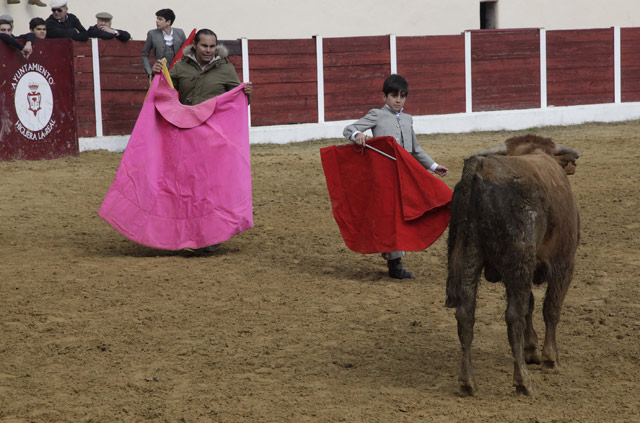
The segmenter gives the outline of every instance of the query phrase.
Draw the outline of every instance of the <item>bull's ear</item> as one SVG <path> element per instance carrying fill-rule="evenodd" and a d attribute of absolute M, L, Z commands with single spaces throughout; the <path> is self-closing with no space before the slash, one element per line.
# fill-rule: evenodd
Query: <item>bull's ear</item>
<path fill-rule="evenodd" d="M 502 144 L 502 145 L 497 146 L 478 151 L 478 152 L 474 153 L 474 156 L 478 156 L 499 155 L 506 155 L 507 153 L 507 149 L 506 144 Z"/>
<path fill-rule="evenodd" d="M 560 144 L 555 144 L 555 148 L 554 153 L 555 156 L 572 156 L 574 161 L 578 159 L 581 155 L 576 151 L 568 147 L 564 146 Z"/>

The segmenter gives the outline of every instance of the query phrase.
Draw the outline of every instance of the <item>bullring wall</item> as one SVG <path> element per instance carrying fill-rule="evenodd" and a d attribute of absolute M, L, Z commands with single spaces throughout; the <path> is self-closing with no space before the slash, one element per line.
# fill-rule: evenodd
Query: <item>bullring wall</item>
<path fill-rule="evenodd" d="M 571 124 L 594 120 L 612 121 L 640 118 L 640 28 L 607 28 L 572 30 L 532 29 L 468 31 L 458 35 L 434 36 L 382 36 L 265 40 L 220 40 L 230 49 L 230 58 L 242 80 L 250 80 L 255 84 L 250 109 L 251 142 L 286 142 L 317 138 L 340 137 L 344 122 L 360 117 L 370 109 L 382 105 L 381 83 L 389 73 L 397 72 L 408 78 L 411 92 L 406 111 L 414 116 L 416 133 L 511 129 L 554 124 Z M 149 85 L 141 63 L 142 41 L 92 40 L 86 43 L 69 42 L 69 52 L 61 57 L 72 57 L 73 71 L 67 76 L 73 91 L 75 119 L 81 152 L 88 139 L 91 145 L 83 149 L 103 148 L 100 143 L 110 137 L 119 137 L 120 149 L 133 128 Z M 47 51 L 58 47 L 53 40 L 36 41 L 34 54 L 28 61 L 1 43 L 0 54 L 24 64 L 45 60 Z M 0 68 L 0 79 L 7 82 L 14 76 L 4 63 Z M 16 125 L 3 121 L 2 142 L 6 146 L 7 132 Z M 511 126 L 503 124 L 514 118 L 519 121 Z"/>
<path fill-rule="evenodd" d="M 411 92 L 406 111 L 414 115 L 426 115 L 539 108 L 544 107 L 615 103 L 614 28 L 601 29 L 544 31 L 537 29 L 473 31 L 461 35 L 408 37 L 383 36 L 281 40 L 243 40 L 221 41 L 231 49 L 231 58 L 241 79 L 243 75 L 243 58 L 248 68 L 244 70 L 254 85 L 251 107 L 251 127 L 337 121 L 359 118 L 370 109 L 381 105 L 381 83 L 392 70 L 405 76 L 410 83 Z M 123 135 L 131 132 L 149 84 L 140 61 L 141 41 L 120 42 L 99 40 L 97 44 L 99 60 L 103 135 Z M 73 43 L 80 137 L 96 136 L 96 126 L 91 43 Z M 621 28 L 620 33 L 620 102 L 634 102 L 640 99 L 640 52 L 636 47 L 640 42 L 640 28 Z M 470 64 L 465 68 L 465 49 L 470 47 Z M 541 77 L 546 72 L 546 85 Z M 545 40 L 541 45 L 541 33 Z"/>

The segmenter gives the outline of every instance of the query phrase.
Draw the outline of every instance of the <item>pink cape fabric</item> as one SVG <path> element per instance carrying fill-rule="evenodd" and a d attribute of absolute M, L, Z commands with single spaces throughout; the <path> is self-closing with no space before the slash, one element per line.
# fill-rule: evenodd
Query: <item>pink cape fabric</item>
<path fill-rule="evenodd" d="M 176 250 L 188 247 L 199 248 L 223 242 L 235 235 L 253 226 L 253 218 L 247 99 L 242 85 L 226 93 L 195 106 L 182 105 L 179 101 L 177 91 L 170 87 L 164 76 L 158 75 L 152 84 L 129 141 L 113 183 L 106 195 L 98 214 L 120 233 L 134 242 L 159 249 Z"/>
<path fill-rule="evenodd" d="M 418 251 L 426 248 L 439 238 L 448 225 L 452 190 L 428 171 L 391 137 L 377 137 L 367 143 L 373 147 L 393 157 L 396 161 L 370 149 L 359 151 L 352 145 L 326 147 L 320 150 L 323 167 L 331 200 L 333 213 L 347 247 L 356 252 L 364 254 L 397 251 Z"/>

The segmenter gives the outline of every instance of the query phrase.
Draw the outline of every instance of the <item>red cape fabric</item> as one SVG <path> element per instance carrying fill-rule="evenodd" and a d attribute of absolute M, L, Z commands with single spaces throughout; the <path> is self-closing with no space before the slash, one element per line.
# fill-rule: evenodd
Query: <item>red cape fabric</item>
<path fill-rule="evenodd" d="M 351 145 L 325 147 L 320 150 L 322 163 L 332 204 L 333 213 L 347 247 L 356 252 L 365 254 L 395 251 L 415 251 L 427 248 L 445 231 L 449 221 L 449 209 L 452 193 L 449 187 L 428 171 L 391 137 L 377 137 L 367 143 L 373 147 L 397 159 L 395 161 L 368 148 L 357 152 L 358 147 Z"/>
<path fill-rule="evenodd" d="M 174 65 L 176 63 L 184 57 L 183 50 L 184 48 L 192 44 L 195 38 L 196 31 L 195 27 L 191 32 L 190 34 L 185 41 L 183 45 L 176 54 L 169 67 L 170 70 Z"/>

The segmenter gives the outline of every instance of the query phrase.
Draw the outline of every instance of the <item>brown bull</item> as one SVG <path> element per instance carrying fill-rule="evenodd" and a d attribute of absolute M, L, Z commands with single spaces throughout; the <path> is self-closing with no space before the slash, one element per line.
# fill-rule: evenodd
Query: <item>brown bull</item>
<path fill-rule="evenodd" d="M 459 380 L 463 394 L 472 395 L 478 392 L 471 361 L 471 347 L 475 317 L 477 285 L 483 269 L 485 278 L 492 282 L 503 281 L 506 289 L 507 305 L 505 316 L 514 362 L 514 383 L 517 392 L 532 394 L 532 385 L 525 363 L 542 363 L 547 367 L 555 367 L 558 361 L 556 330 L 563 302 L 573 275 L 575 254 L 579 239 L 579 216 L 577 206 L 566 175 L 575 173 L 575 161 L 580 154 L 549 139 L 531 135 L 508 139 L 504 145 L 479 152 L 465 161 L 461 181 L 456 185 L 452 199 L 448 246 L 448 274 L 446 290 L 446 307 L 455 307 L 462 353 L 462 366 Z M 543 311 L 546 329 L 542 357 L 538 351 L 538 338 L 532 324 L 534 298 L 531 287 L 548 281 Z"/>

